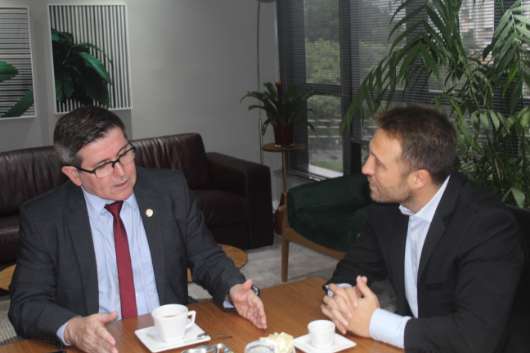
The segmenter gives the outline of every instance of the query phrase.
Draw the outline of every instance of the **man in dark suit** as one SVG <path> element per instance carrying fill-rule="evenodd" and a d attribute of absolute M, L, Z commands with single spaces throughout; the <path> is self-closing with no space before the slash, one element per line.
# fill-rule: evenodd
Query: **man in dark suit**
<path fill-rule="evenodd" d="M 368 178 L 371 196 L 375 203 L 370 208 L 366 227 L 353 247 L 339 263 L 327 287 L 329 289 L 321 307 L 323 313 L 333 320 L 341 332 L 349 331 L 361 336 L 370 337 L 404 349 L 408 352 L 480 353 L 502 351 L 506 328 L 523 261 L 522 249 L 518 239 L 518 229 L 510 212 L 491 196 L 475 190 L 463 176 L 453 171 L 456 157 L 456 133 L 447 118 L 434 110 L 419 107 L 396 108 L 379 116 L 377 129 L 370 143 L 369 154 L 362 171 Z M 397 300 L 397 314 L 381 309 L 377 297 L 368 286 L 369 280 L 389 279 L 395 291 Z"/>
<path fill-rule="evenodd" d="M 114 339 L 104 326 L 111 321 L 148 313 L 160 305 L 171 303 L 187 303 L 187 266 L 192 269 L 194 280 L 208 289 L 218 304 L 233 305 L 238 313 L 260 328 L 266 328 L 266 319 L 263 306 L 250 280 L 246 280 L 212 238 L 204 223 L 202 215 L 182 173 L 173 171 L 137 169 L 134 163 L 135 149 L 127 140 L 121 120 L 114 114 L 102 108 L 84 106 L 60 118 L 54 131 L 54 144 L 63 164 L 62 171 L 70 179 L 64 185 L 24 205 L 21 209 L 21 240 L 16 269 L 11 288 L 12 298 L 9 316 L 19 336 L 31 338 L 58 338 L 66 344 L 75 346 L 87 352 L 117 352 Z"/>

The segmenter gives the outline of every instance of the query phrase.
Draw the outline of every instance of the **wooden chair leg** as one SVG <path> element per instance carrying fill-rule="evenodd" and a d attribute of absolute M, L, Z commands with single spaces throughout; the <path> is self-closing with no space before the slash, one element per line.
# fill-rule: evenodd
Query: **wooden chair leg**
<path fill-rule="evenodd" d="M 288 279 L 288 271 L 289 251 L 289 247 L 290 243 L 289 240 L 282 236 L 281 255 L 281 278 L 282 282 L 286 282 Z"/>

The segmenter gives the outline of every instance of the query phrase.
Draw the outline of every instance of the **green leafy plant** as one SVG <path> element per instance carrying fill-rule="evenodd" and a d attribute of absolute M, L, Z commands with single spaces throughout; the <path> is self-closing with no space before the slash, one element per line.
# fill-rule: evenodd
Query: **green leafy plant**
<path fill-rule="evenodd" d="M 33 104 L 34 100 L 33 95 L 33 91 L 29 88 L 24 94 L 11 108 L 2 115 L 2 117 L 17 117 L 23 115 Z M 14 77 L 18 74 L 18 70 L 12 65 L 5 61 L 0 60 L 0 82 L 8 80 Z"/>
<path fill-rule="evenodd" d="M 97 103 L 101 105 L 108 106 L 109 102 L 109 94 L 108 85 L 111 84 L 110 75 L 101 60 L 96 57 L 93 53 L 100 53 L 106 60 L 107 57 L 103 50 L 96 46 L 90 43 L 76 43 L 72 34 L 67 32 L 62 32 L 52 29 L 52 41 L 56 96 L 58 102 L 62 103 L 69 99 L 73 99 L 85 105 L 90 105 Z"/>
<path fill-rule="evenodd" d="M 387 109 L 394 96 L 411 92 L 420 78 L 434 80 L 441 84 L 441 92 L 433 102 L 440 108 L 449 107 L 449 113 L 457 126 L 460 169 L 472 179 L 497 193 L 508 203 L 523 207 L 530 207 L 530 108 L 523 106 L 523 84 L 530 88 L 530 19 L 524 13 L 524 7 L 521 0 L 517 0 L 505 11 L 498 24 L 490 44 L 482 51 L 466 50 L 460 27 L 459 13 L 462 5 L 462 0 L 424 0 L 418 6 L 418 0 L 402 0 L 392 19 L 400 18 L 393 25 L 390 37 L 391 44 L 389 52 L 364 78 L 343 122 L 345 128 L 349 127 L 353 118 L 365 119 L 378 111 Z"/>
<path fill-rule="evenodd" d="M 262 126 L 262 134 L 265 134 L 268 125 L 276 126 L 281 125 L 292 127 L 296 122 L 305 121 L 306 105 L 307 99 L 312 96 L 312 92 L 304 91 L 293 85 L 286 88 L 282 86 L 281 82 L 269 82 L 264 83 L 265 91 L 250 91 L 241 98 L 241 101 L 247 98 L 253 98 L 259 102 L 259 104 L 253 104 L 248 107 L 249 110 L 258 109 L 265 111 L 267 117 Z M 306 124 L 312 129 L 314 129 L 313 125 L 306 121 Z"/>

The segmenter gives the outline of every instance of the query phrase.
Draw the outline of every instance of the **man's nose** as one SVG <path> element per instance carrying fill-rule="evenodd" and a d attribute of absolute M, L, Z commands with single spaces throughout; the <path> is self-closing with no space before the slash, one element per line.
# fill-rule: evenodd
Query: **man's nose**
<path fill-rule="evenodd" d="M 115 163 L 113 167 L 114 167 L 113 171 L 115 175 L 120 176 L 126 175 L 123 167 L 121 163 L 119 161 Z"/>
<path fill-rule="evenodd" d="M 372 159 L 374 159 L 370 156 L 369 156 L 364 163 L 361 170 L 362 174 L 363 174 L 368 176 L 373 174 L 373 164 Z"/>

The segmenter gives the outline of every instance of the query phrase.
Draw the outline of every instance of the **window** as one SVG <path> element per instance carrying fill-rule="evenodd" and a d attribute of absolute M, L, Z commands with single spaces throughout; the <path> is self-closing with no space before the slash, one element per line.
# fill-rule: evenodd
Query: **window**
<path fill-rule="evenodd" d="M 340 62 L 338 0 L 304 0 L 305 45 L 306 59 L 306 82 L 316 84 L 331 84 L 336 85 L 340 84 Z"/>
<path fill-rule="evenodd" d="M 393 0 L 364 0 L 360 1 L 338 0 L 289 0 L 279 3 L 278 8 L 280 35 L 281 77 L 289 84 L 295 84 L 311 90 L 316 94 L 307 102 L 307 119 L 315 127 L 314 131 L 301 127 L 295 132 L 297 142 L 306 144 L 307 150 L 292 153 L 290 167 L 302 172 L 325 177 L 332 177 L 360 169 L 361 160 L 359 146 L 368 138 L 363 138 L 361 131 L 371 131 L 370 127 L 362 127 L 360 123 L 356 123 L 353 130 L 345 132 L 341 128 L 341 118 L 347 110 L 353 92 L 376 62 L 386 54 L 388 49 L 387 39 L 391 28 L 391 18 L 397 6 Z"/>
<path fill-rule="evenodd" d="M 308 100 L 308 120 L 314 126 L 315 130 L 308 133 L 308 143 L 307 147 L 309 155 L 309 167 L 308 171 L 313 174 L 328 176 L 340 176 L 343 170 L 342 149 L 342 137 L 340 131 L 341 114 L 340 103 L 340 99 L 334 96 L 320 95 L 315 95 Z"/>
<path fill-rule="evenodd" d="M 343 146 L 345 140 L 340 127 L 340 120 L 345 104 L 344 97 L 350 97 L 349 93 L 344 96 L 344 77 L 349 77 L 349 66 L 344 65 L 344 47 L 340 43 L 344 20 L 341 17 L 343 1 L 337 0 L 279 1 L 279 17 L 285 19 L 280 25 L 287 35 L 280 37 L 280 47 L 285 49 L 282 53 L 281 67 L 283 80 L 290 84 L 302 86 L 315 94 L 307 102 L 308 113 L 307 118 L 315 130 L 298 129 L 295 134 L 296 142 L 305 144 L 306 150 L 292 153 L 290 166 L 300 171 L 328 177 L 341 175 L 344 169 Z"/>
<path fill-rule="evenodd" d="M 296 142 L 305 144 L 308 149 L 292 154 L 290 167 L 298 171 L 330 177 L 342 173 L 358 172 L 361 164 L 361 146 L 365 145 L 373 132 L 373 121 L 367 121 L 363 124 L 354 121 L 351 131 L 343 132 L 340 128 L 341 117 L 345 114 L 354 94 L 369 71 L 389 50 L 388 37 L 393 26 L 392 17 L 401 2 L 392 0 L 285 0 L 278 3 L 281 78 L 289 84 L 294 84 L 312 90 L 316 94 L 307 102 L 307 118 L 315 127 L 314 132 L 301 125 L 295 132 Z M 502 12 L 495 0 L 463 0 L 459 18 L 465 49 L 479 58 L 484 48 L 491 40 L 495 26 Z M 424 74 L 420 69 L 414 75 L 412 87 L 406 96 L 398 94 L 393 97 L 392 106 L 410 102 L 431 104 L 439 91 L 440 83 Z M 422 0 L 408 2 L 403 11 L 409 13 L 422 4 Z M 525 86 L 526 96 L 530 97 L 530 90 Z M 393 21 L 398 21 L 404 17 L 396 16 Z M 523 0 L 530 4 L 530 0 Z"/>

